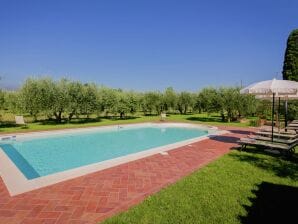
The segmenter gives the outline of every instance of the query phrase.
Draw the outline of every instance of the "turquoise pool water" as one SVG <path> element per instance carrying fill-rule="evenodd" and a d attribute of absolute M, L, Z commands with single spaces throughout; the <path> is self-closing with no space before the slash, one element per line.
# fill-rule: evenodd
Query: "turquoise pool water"
<path fill-rule="evenodd" d="M 119 129 L 83 132 L 77 133 L 60 134 L 56 136 L 41 137 L 29 139 L 0 142 L 0 147 L 16 165 L 28 179 L 32 179 L 82 166 L 99 162 L 138 152 L 165 145 L 202 136 L 208 134 L 208 131 L 196 128 L 168 127 L 138 127 L 136 128 L 124 127 Z"/>

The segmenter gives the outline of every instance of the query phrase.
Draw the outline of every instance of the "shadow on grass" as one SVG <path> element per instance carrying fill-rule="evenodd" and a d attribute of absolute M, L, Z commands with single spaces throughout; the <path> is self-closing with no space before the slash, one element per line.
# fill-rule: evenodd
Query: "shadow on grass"
<path fill-rule="evenodd" d="M 192 121 L 208 122 L 220 122 L 224 123 L 226 122 L 222 122 L 220 118 L 221 117 L 217 117 L 211 116 L 213 117 L 189 117 L 185 119 Z"/>
<path fill-rule="evenodd" d="M 275 173 L 275 175 L 276 175 L 280 177 L 288 177 L 294 180 L 298 180 L 298 159 L 297 154 L 292 155 L 294 156 L 288 157 L 283 157 L 278 154 L 270 154 L 260 149 L 253 149 L 249 151 L 253 153 L 253 154 L 249 154 L 249 153 L 232 154 L 228 155 L 240 161 L 247 162 L 253 165 L 263 169 L 265 170 L 269 170 Z M 269 159 L 265 157 L 259 157 L 255 155 L 254 154 L 258 154 L 269 155 L 272 157 Z"/>
<path fill-rule="evenodd" d="M 26 125 L 17 125 L 16 123 L 12 122 L 3 122 L 5 123 L 1 123 L 0 126 L 0 132 L 4 132 L 7 131 L 3 129 L 6 128 L 12 128 L 16 129 L 14 128 L 24 129 L 28 129 L 30 128 Z"/>
<path fill-rule="evenodd" d="M 114 121 L 120 120 L 118 121 L 125 120 L 133 120 L 139 118 L 138 116 L 126 116 L 122 118 L 121 118 L 118 116 L 107 116 L 109 117 L 105 116 L 107 117 L 100 117 L 102 118 Z"/>
<path fill-rule="evenodd" d="M 41 121 L 39 122 L 43 125 L 55 125 L 72 124 L 80 124 L 95 123 L 100 122 L 104 119 L 114 121 L 120 120 L 118 121 L 125 120 L 131 120 L 136 119 L 139 117 L 128 116 L 121 118 L 117 116 L 104 116 L 106 117 L 88 118 L 74 118 L 69 122 L 65 119 L 60 122 L 62 123 L 56 123 L 58 122 L 52 119 Z"/>
<path fill-rule="evenodd" d="M 13 122 L 1 122 L 0 124 L 0 128 L 10 128 L 14 127 L 14 128 L 19 126 L 15 124 L 17 123 Z"/>
<path fill-rule="evenodd" d="M 239 218 L 242 224 L 259 223 L 295 223 L 298 219 L 297 207 L 298 195 L 298 188 L 284 185 L 275 184 L 267 182 L 263 182 L 258 185 L 258 190 L 253 192 L 256 197 L 250 199 L 252 206 L 244 206 L 247 212 L 247 216 L 240 216 Z"/>

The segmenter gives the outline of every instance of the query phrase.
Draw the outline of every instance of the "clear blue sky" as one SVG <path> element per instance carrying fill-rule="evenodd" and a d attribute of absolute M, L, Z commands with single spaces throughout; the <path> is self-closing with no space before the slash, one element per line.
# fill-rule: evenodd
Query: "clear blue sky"
<path fill-rule="evenodd" d="M 298 27 L 298 0 L 237 0 L 233 1 L 193 0 L 115 0 L 47 1 L 43 0 L 29 1 L 0 0 L 0 74 L 3 78 L 1 86 L 18 86 L 29 76 L 49 75 L 55 78 L 65 77 L 86 82 L 94 82 L 116 88 L 143 90 L 161 90 L 168 86 L 172 86 L 176 89 L 194 91 L 205 86 L 215 86 L 240 84 L 241 80 L 246 85 L 256 81 L 281 77 L 282 66 L 287 37 L 291 30 Z"/>

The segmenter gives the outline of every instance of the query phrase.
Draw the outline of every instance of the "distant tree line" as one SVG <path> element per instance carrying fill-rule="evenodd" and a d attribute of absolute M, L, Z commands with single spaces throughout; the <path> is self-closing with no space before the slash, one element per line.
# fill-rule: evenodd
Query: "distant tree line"
<path fill-rule="evenodd" d="M 202 113 L 203 112 L 209 113 L 216 112 L 220 113 L 222 120 L 228 122 L 244 116 L 253 115 L 257 112 L 257 104 L 255 98 L 250 95 L 240 95 L 238 87 L 205 88 L 197 92 L 189 92 L 185 91 L 179 92 L 175 91 L 171 86 L 162 92 L 158 91 L 139 92 L 133 91 L 125 91 L 121 89 L 115 89 L 97 85 L 93 83 L 83 83 L 66 79 L 54 80 L 50 78 L 28 78 L 18 91 L 0 91 L 0 107 L 15 113 L 28 113 L 36 120 L 38 116 L 43 115 L 59 123 L 64 120 L 71 121 L 74 117 L 78 117 L 82 115 L 88 117 L 93 114 L 108 116 L 119 116 L 121 119 L 128 115 L 134 115 L 137 111 L 147 115 L 159 114 L 162 112 L 186 114 L 196 112 Z"/>

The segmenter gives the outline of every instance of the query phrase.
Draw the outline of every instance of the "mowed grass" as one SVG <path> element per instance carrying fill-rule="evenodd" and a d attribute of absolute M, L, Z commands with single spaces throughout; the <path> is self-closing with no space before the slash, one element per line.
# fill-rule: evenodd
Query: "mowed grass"
<path fill-rule="evenodd" d="M 147 116 L 139 115 L 128 117 L 125 119 L 114 118 L 110 118 L 91 116 L 91 118 L 87 119 L 86 118 L 74 119 L 69 123 L 65 122 L 60 124 L 50 121 L 45 120 L 38 122 L 32 122 L 32 117 L 25 117 L 25 120 L 28 126 L 16 126 L 13 120 L 14 116 L 11 114 L 6 116 L 11 121 L 0 123 L 0 133 L 26 132 L 32 131 L 45 130 L 51 130 L 71 128 L 89 127 L 109 125 L 128 124 L 134 123 L 149 122 L 160 122 L 160 116 Z M 245 127 L 249 126 L 249 122 L 243 123 L 237 122 L 222 122 L 217 114 L 213 114 L 209 115 L 205 114 L 189 114 L 185 115 L 175 114 L 169 114 L 165 121 L 174 122 L 184 122 L 219 126 L 221 125 L 232 126 Z M 1 119 L 5 121 L 5 116 Z M 256 118 L 250 118 L 251 120 Z"/>
<path fill-rule="evenodd" d="M 296 154 L 291 161 L 285 160 L 279 156 L 268 155 L 256 152 L 245 152 L 233 151 L 172 185 L 162 190 L 158 193 L 145 199 L 145 201 L 125 212 L 115 216 L 103 222 L 105 224 L 125 224 L 129 223 L 142 224 L 158 224 L 221 223 L 259 223 L 260 217 L 256 216 L 258 209 L 261 209 L 262 218 L 268 221 L 277 216 L 281 215 L 282 223 L 287 223 L 287 220 L 294 217 L 296 205 L 292 205 L 284 201 L 286 196 L 292 198 L 293 202 L 297 201 L 298 173 L 297 174 L 298 167 Z M 286 217 L 282 212 L 288 212 Z M 274 206 L 279 206 L 276 211 Z M 294 190 L 294 193 L 289 191 Z"/>

